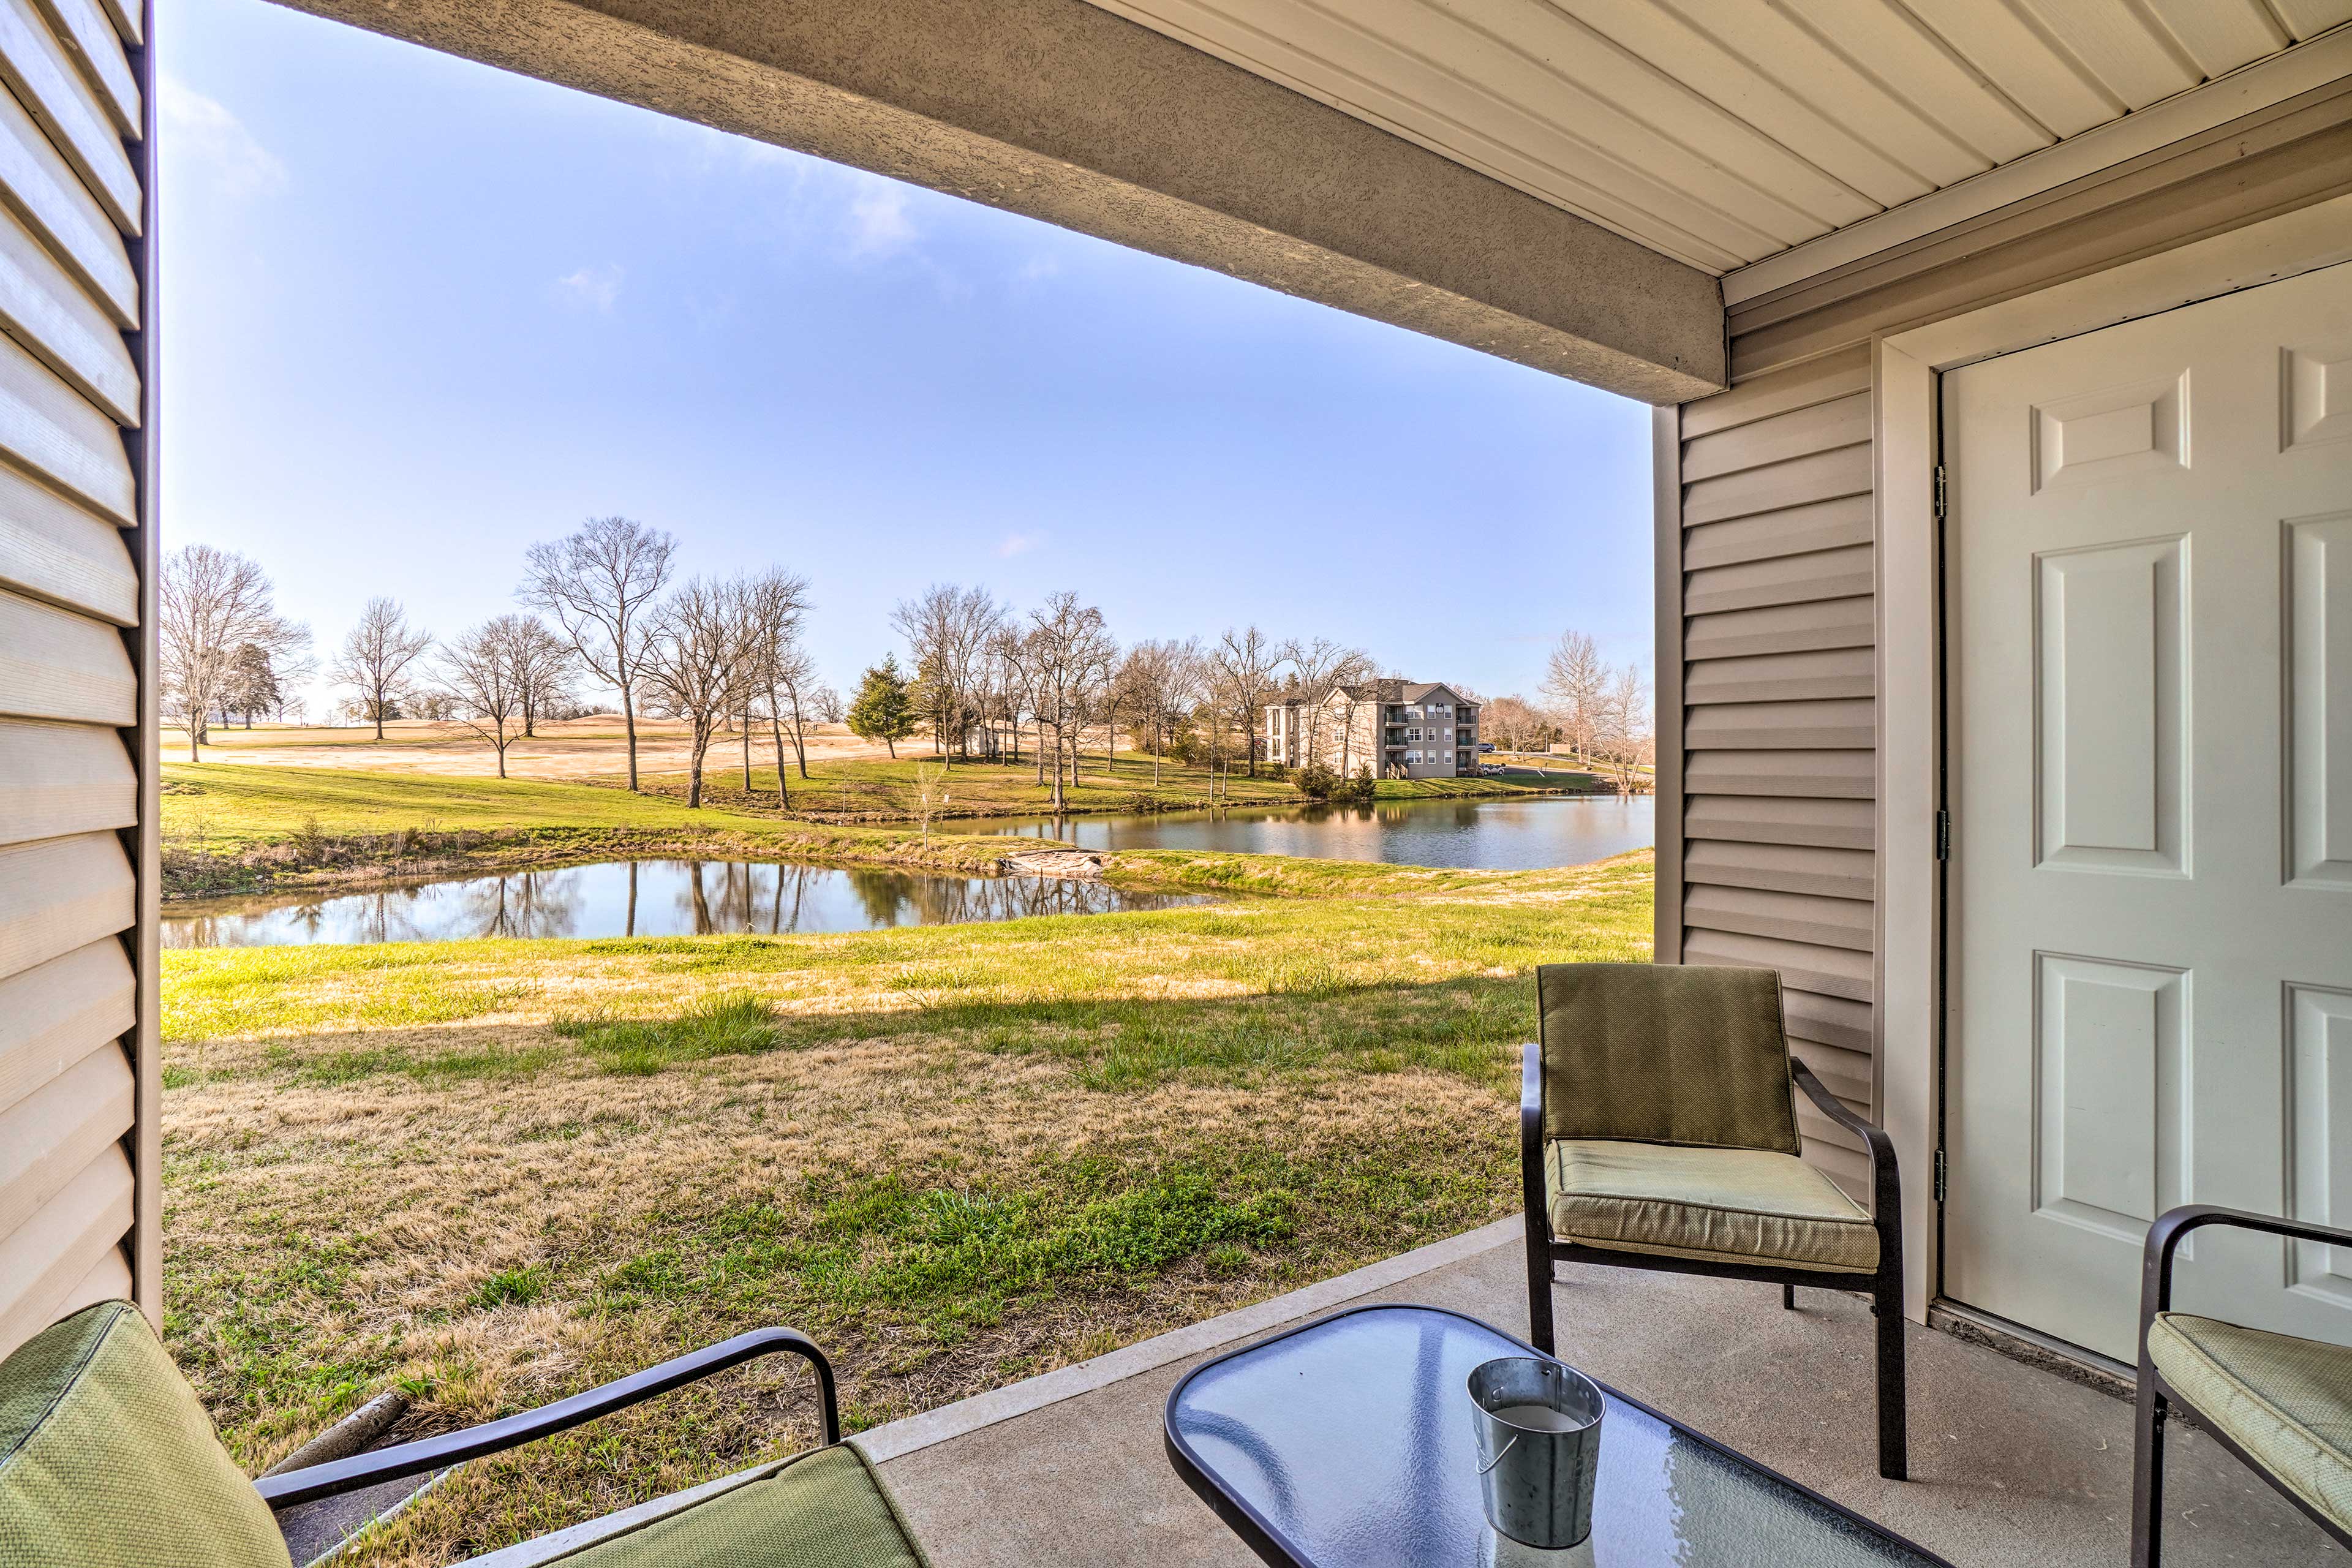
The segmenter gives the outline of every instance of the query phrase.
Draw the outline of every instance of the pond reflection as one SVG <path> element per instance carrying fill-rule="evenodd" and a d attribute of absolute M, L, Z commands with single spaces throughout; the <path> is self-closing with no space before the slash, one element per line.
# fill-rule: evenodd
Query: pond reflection
<path fill-rule="evenodd" d="M 972 823 L 969 829 L 1063 840 L 1090 850 L 1168 849 L 1269 854 L 1459 868 L 1528 869 L 1583 864 L 1654 843 L 1654 796 L 1611 795 L 1383 802 L 1367 807 L 1239 808 L 1213 812 L 999 819 Z"/>
<path fill-rule="evenodd" d="M 1168 908 L 1211 901 L 1202 897 L 1126 893 L 1097 882 L 1021 877 L 954 877 L 877 868 L 838 868 L 759 862 L 649 860 L 614 862 L 464 879 L 419 881 L 353 894 L 265 897 L 174 903 L 162 922 L 166 947 L 199 947 L 426 941 L 478 938 L 544 938 L 823 932 Z"/>

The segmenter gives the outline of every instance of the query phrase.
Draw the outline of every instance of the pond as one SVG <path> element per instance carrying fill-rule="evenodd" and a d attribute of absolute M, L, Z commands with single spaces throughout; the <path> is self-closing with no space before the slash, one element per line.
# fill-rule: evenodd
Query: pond
<path fill-rule="evenodd" d="M 1610 795 L 1399 802 L 1349 808 L 1238 808 L 1230 811 L 1003 819 L 956 825 L 958 830 L 992 831 L 1072 842 L 1087 850 L 1171 849 L 1257 853 L 1461 868 L 1529 869 L 1586 863 L 1654 844 L 1654 795 Z"/>
<path fill-rule="evenodd" d="M 413 883 L 359 893 L 194 900 L 169 905 L 162 923 L 165 946 L 179 948 L 425 941 L 490 937 L 537 938 L 821 932 L 1168 908 L 1211 901 L 1202 897 L 1125 893 L 1097 882 L 1038 878 L 942 876 L 876 868 L 830 868 L 793 864 L 644 860 Z"/>

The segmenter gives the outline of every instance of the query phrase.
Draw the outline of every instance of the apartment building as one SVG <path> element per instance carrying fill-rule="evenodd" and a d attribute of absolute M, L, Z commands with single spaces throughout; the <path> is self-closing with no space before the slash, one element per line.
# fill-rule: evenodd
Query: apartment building
<path fill-rule="evenodd" d="M 1266 707 L 1263 742 L 1267 761 L 1299 767 L 1316 762 L 1349 775 L 1368 764 L 1380 778 L 1451 777 L 1476 773 L 1478 705 L 1448 686 L 1385 679 L 1335 689 L 1319 704 L 1302 698 L 1274 702 Z"/>

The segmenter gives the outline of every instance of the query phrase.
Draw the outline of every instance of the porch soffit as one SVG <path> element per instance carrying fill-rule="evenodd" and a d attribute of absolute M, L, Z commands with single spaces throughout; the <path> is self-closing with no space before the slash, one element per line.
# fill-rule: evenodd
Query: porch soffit
<path fill-rule="evenodd" d="M 2089 172 L 2083 157 L 2035 157 L 2294 53 L 2352 22 L 2352 0 L 1783 0 L 1776 5 L 1685 0 L 1091 0 L 1725 279 L 1729 304 Z M 2308 68 L 2275 70 L 2252 92 L 2212 93 L 2210 117 L 2175 111 L 2102 150 L 2112 163 L 2283 98 L 2315 85 Z M 2352 49 L 2307 62 L 2325 78 L 2352 73 Z M 2050 164 L 2046 180 L 1985 178 L 2021 164 Z M 1984 202 L 1929 200 L 1975 181 L 1987 186 Z M 1808 257 L 1804 247 L 1849 230 L 1850 243 Z M 1919 222 L 1886 222 L 1916 203 Z"/>

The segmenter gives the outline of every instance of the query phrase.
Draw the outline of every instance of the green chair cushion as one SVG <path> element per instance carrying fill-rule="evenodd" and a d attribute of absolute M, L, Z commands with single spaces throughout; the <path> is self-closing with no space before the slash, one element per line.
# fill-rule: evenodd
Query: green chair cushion
<path fill-rule="evenodd" d="M 2203 1419 L 2228 1436 L 2298 1497 L 2341 1527 L 2352 1530 L 2352 1349 L 2180 1313 L 2160 1313 L 2148 1328 L 2147 1349 L 2152 1363 Z"/>
<path fill-rule="evenodd" d="M 559 1560 L 565 1568 L 928 1568 L 928 1560 L 880 1479 L 856 1448 L 844 1443 L 795 1458 L 767 1475 Z"/>
<path fill-rule="evenodd" d="M 67 1563 L 105 1564 L 107 1568 L 289 1568 L 289 1555 L 268 1509 L 220 1444 L 201 1404 L 135 1307 L 117 1300 L 89 1307 L 37 1334 L 0 1364 L 0 1568 L 49 1568 Z"/>
<path fill-rule="evenodd" d="M 1820 1171 L 1794 1155 L 1755 1150 L 1681 1147 L 1623 1142 L 1561 1140 L 1548 1144 L 1546 1163 L 1549 1216 L 1557 1240 L 1649 1255 L 1854 1273 L 1873 1273 L 1879 1264 L 1878 1237 L 1868 1214 Z"/>
<path fill-rule="evenodd" d="M 1539 966 L 1537 973 L 1544 1079 L 1544 1131 L 1547 1138 L 1623 1140 L 1800 1152 L 1778 975 L 1771 970 L 1724 966 L 1584 963 Z"/>

